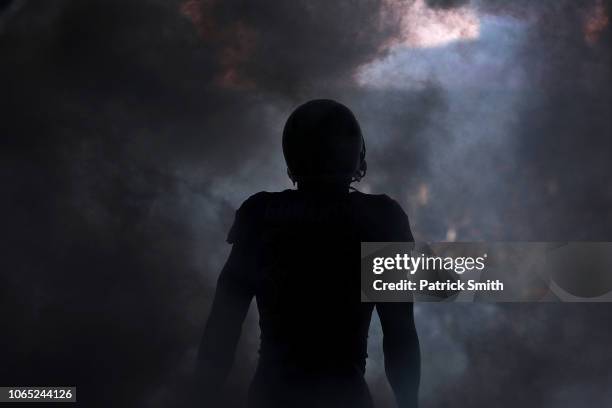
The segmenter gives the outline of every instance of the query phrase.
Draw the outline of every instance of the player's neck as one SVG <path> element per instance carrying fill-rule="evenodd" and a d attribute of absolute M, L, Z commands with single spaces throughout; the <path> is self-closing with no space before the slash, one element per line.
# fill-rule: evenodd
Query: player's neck
<path fill-rule="evenodd" d="M 302 181 L 298 183 L 298 190 L 303 192 L 307 192 L 336 193 L 349 193 L 349 184 L 342 182 L 333 182 L 311 181 Z"/>

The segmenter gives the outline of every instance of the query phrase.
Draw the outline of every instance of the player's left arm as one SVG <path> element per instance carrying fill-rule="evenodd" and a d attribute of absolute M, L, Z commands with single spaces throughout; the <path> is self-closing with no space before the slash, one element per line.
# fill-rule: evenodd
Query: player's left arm
<path fill-rule="evenodd" d="M 240 242 L 234 244 L 228 259 L 219 277 L 211 311 L 202 336 L 197 362 L 196 377 L 196 392 L 199 398 L 209 406 L 214 406 L 214 401 L 219 399 L 221 390 L 232 366 L 236 347 L 240 337 L 242 325 L 254 294 L 251 286 L 246 278 L 246 272 L 254 266 L 253 251 L 249 246 Z"/>

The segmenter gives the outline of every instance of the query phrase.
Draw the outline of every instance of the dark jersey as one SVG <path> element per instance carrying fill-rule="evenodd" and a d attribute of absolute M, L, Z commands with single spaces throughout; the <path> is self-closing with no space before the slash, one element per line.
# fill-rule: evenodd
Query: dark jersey
<path fill-rule="evenodd" d="M 344 193 L 327 193 L 287 190 L 279 193 L 260 192 L 247 199 L 237 212 L 235 221 L 228 235 L 228 242 L 235 244 L 232 254 L 219 279 L 219 287 L 202 345 L 201 355 L 208 352 L 213 360 L 230 348 L 232 353 L 237 339 L 235 329 L 227 330 L 224 326 L 235 326 L 232 320 L 239 319 L 241 323 L 251 298 L 255 296 L 260 318 L 261 337 L 259 367 L 254 383 L 254 400 L 262 400 L 252 405 L 272 406 L 271 397 L 281 395 L 287 398 L 275 405 L 281 406 L 297 395 L 286 396 L 287 390 L 299 383 L 312 385 L 314 379 L 326 378 L 326 385 L 335 383 L 328 378 L 343 378 L 345 387 L 332 387 L 337 393 L 325 392 L 357 407 L 355 397 L 368 407 L 368 398 L 358 396 L 363 385 L 369 324 L 374 304 L 360 302 L 360 241 L 413 241 L 408 220 L 400 206 L 386 195 L 369 195 L 358 192 Z M 398 327 L 396 339 L 415 338 L 411 304 L 379 306 L 381 321 L 391 333 Z M 226 297 L 231 300 L 218 305 L 219 290 L 227 291 Z M 394 345 L 385 332 L 386 354 Z M 233 259 L 234 251 L 241 254 L 238 259 Z M 327 406 L 322 403 L 317 405 L 310 402 L 307 406 Z M 381 308 L 390 311 L 381 315 Z"/>

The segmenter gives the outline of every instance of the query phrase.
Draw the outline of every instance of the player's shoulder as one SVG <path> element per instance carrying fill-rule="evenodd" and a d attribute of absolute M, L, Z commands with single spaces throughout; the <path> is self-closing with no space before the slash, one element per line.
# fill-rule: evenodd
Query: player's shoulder
<path fill-rule="evenodd" d="M 355 206 L 366 231 L 368 240 L 377 241 L 412 241 L 413 239 L 408 218 L 401 206 L 397 201 L 385 194 L 368 194 L 355 192 Z"/>
<path fill-rule="evenodd" d="M 271 204 L 282 203 L 299 199 L 299 194 L 297 190 L 288 189 L 283 191 L 275 192 L 263 191 L 253 194 L 244 201 L 240 207 L 243 212 L 254 212 L 264 209 Z M 351 201 L 360 206 L 366 207 L 371 210 L 376 210 L 392 214 L 403 213 L 403 210 L 398 202 L 386 194 L 371 194 L 353 190 L 350 194 Z"/>
<path fill-rule="evenodd" d="M 378 212 L 385 213 L 391 215 L 406 215 L 398 202 L 386 194 L 370 194 L 357 191 L 351 192 L 351 197 L 360 205 L 368 207 L 372 210 L 376 210 Z"/>
<path fill-rule="evenodd" d="M 270 201 L 272 196 L 277 193 L 265 191 L 261 191 L 254 194 L 250 196 L 241 204 L 240 208 L 251 208 L 260 206 Z"/>
<path fill-rule="evenodd" d="M 289 199 L 293 194 L 291 193 L 295 190 L 283 190 L 285 191 L 275 192 L 264 191 L 258 192 L 252 195 L 245 200 L 240 207 L 240 209 L 244 209 L 247 211 L 254 211 L 258 209 L 262 209 L 272 203 L 276 201 L 281 201 Z"/>
<path fill-rule="evenodd" d="M 254 194 L 247 198 L 239 207 L 236 212 L 235 218 L 227 238 L 227 242 L 233 243 L 247 239 L 255 234 L 260 230 L 263 216 L 274 193 L 263 191 Z"/>
<path fill-rule="evenodd" d="M 238 209 L 237 213 L 237 217 L 244 218 L 249 218 L 258 223 L 262 222 L 265 215 L 269 213 L 271 209 L 290 204 L 297 199 L 295 192 L 295 190 L 285 190 L 283 191 L 275 192 L 263 191 L 253 194 L 244 201 Z"/>

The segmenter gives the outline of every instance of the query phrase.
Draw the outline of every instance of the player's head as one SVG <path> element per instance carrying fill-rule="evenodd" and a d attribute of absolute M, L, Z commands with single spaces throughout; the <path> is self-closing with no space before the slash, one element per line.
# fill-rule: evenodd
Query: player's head
<path fill-rule="evenodd" d="M 360 127 L 353 113 L 345 106 L 335 101 L 326 99 L 316 99 L 308 102 L 298 107 L 289 117 L 284 127 L 282 144 L 284 156 L 287 164 L 289 176 L 293 182 L 326 182 L 349 183 L 353 181 L 358 181 L 365 175 L 367 167 L 365 159 L 365 146 Z"/>

